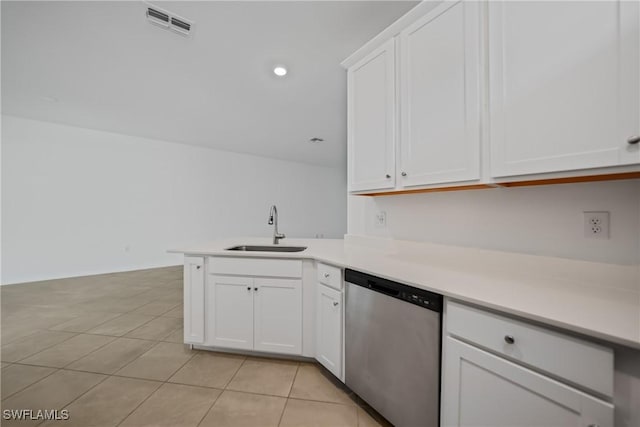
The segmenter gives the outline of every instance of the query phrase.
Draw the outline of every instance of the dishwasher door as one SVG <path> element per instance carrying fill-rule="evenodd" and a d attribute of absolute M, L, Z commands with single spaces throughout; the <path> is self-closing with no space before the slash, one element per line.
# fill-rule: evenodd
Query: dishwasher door
<path fill-rule="evenodd" d="M 441 299 L 436 311 L 406 301 L 397 296 L 391 296 L 347 281 L 346 288 L 345 358 L 345 375 L 346 385 L 389 421 L 397 427 L 437 427 L 439 423 L 441 327 Z"/>

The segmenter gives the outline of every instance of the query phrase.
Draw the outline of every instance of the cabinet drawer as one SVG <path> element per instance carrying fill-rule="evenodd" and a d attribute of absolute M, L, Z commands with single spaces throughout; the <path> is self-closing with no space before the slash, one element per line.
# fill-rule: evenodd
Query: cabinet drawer
<path fill-rule="evenodd" d="M 223 257 L 209 257 L 208 262 L 208 270 L 209 274 L 222 275 L 236 275 L 249 276 L 272 277 L 302 278 L 302 260 L 284 259 L 243 258 Z"/>
<path fill-rule="evenodd" d="M 611 349 L 553 331 L 488 312 L 456 302 L 448 301 L 446 311 L 446 323 L 447 333 L 503 355 L 509 358 L 586 388 L 606 396 L 613 396 L 613 369 L 614 355 Z"/>
<path fill-rule="evenodd" d="M 319 282 L 326 285 L 334 288 L 340 290 L 342 289 L 342 272 L 340 268 L 332 266 L 326 264 L 318 263 L 317 266 L 317 278 Z"/>

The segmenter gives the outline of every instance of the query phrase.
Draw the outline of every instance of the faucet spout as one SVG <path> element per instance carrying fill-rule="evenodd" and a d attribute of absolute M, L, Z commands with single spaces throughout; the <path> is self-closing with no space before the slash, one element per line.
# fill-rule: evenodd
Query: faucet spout
<path fill-rule="evenodd" d="M 268 222 L 269 225 L 274 225 L 273 242 L 274 245 L 279 244 L 279 240 L 280 240 L 286 237 L 283 233 L 278 233 L 278 213 L 276 205 L 272 205 L 270 211 Z"/>

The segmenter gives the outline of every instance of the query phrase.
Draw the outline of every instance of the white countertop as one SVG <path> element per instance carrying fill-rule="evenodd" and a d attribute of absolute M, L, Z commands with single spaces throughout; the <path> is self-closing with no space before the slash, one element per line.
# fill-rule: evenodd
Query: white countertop
<path fill-rule="evenodd" d="M 240 245 L 271 245 L 271 238 L 238 238 L 221 240 L 170 251 L 183 254 L 218 256 L 312 259 L 390 279 L 450 297 L 631 347 L 640 348 L 640 265 L 626 266 L 467 248 L 363 237 L 349 236 L 344 239 L 283 239 L 281 246 L 307 246 L 306 251 L 294 253 L 226 251 L 230 247 Z"/>

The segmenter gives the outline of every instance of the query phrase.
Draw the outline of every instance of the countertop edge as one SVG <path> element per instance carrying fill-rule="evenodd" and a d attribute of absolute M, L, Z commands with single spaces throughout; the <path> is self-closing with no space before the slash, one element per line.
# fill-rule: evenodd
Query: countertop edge
<path fill-rule="evenodd" d="M 640 337 L 636 340 L 632 338 L 612 334 L 608 332 L 581 325 L 577 323 L 549 317 L 535 312 L 507 306 L 503 304 L 493 302 L 487 299 L 483 299 L 450 291 L 445 288 L 422 283 L 418 283 L 386 274 L 380 271 L 375 271 L 360 265 L 354 265 L 343 260 L 338 256 L 332 257 L 311 248 L 302 252 L 290 253 L 284 252 L 280 253 L 276 252 L 238 252 L 228 253 L 223 247 L 212 249 L 173 249 L 166 252 L 191 256 L 209 256 L 282 259 L 306 259 L 338 266 L 342 268 L 348 268 L 384 278 L 401 282 L 408 285 L 440 294 L 448 298 L 482 307 L 516 317 L 590 337 L 594 339 L 640 350 Z M 361 249 L 371 252 L 384 257 L 384 253 L 368 248 Z M 235 239 L 221 246 L 230 247 L 239 240 Z M 640 310 L 638 316 L 638 322 L 640 326 Z M 640 308 L 640 293 L 638 295 Z"/>

